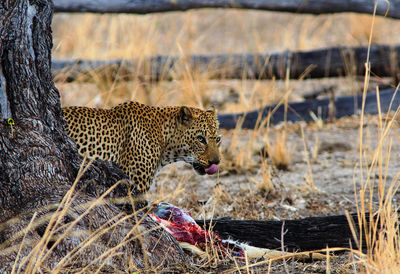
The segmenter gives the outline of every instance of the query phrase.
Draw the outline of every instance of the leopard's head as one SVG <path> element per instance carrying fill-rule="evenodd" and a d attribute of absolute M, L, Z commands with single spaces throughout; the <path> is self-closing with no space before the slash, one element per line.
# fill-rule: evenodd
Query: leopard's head
<path fill-rule="evenodd" d="M 205 111 L 193 108 L 185 107 L 181 107 L 178 117 L 178 122 L 182 130 L 181 145 L 184 149 L 184 155 L 185 153 L 184 161 L 190 163 L 199 175 L 210 174 L 215 174 L 218 170 L 218 165 L 220 162 L 220 154 L 219 149 L 221 142 L 221 136 L 219 132 L 219 125 L 216 112 L 214 108 Z"/>

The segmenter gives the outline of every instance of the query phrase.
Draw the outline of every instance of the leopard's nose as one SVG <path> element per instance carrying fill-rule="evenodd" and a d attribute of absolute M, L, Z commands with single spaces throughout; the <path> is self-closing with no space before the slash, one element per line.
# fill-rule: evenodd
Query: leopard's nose
<path fill-rule="evenodd" d="M 208 161 L 210 166 L 214 164 L 218 165 L 220 162 L 220 158 L 219 157 L 216 157 L 212 158 L 212 159 Z"/>

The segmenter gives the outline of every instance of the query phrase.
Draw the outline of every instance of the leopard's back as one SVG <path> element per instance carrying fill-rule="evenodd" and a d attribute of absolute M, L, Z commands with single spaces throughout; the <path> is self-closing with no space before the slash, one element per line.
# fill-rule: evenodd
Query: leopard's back
<path fill-rule="evenodd" d="M 91 158 L 100 159 L 109 161 L 118 162 L 119 154 L 119 147 L 122 137 L 121 126 L 118 118 L 115 112 L 110 109 L 101 109 L 82 107 L 67 107 L 63 109 L 63 115 L 67 123 L 67 131 L 71 138 L 74 139 L 78 147 L 78 150 L 81 155 Z"/>

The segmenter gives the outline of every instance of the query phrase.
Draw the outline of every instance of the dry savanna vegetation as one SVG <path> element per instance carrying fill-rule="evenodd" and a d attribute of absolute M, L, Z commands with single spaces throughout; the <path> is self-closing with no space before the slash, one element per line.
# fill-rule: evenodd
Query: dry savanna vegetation
<path fill-rule="evenodd" d="M 211 250 L 190 269 L 175 271 L 226 272 L 351 272 L 384 273 L 400 269 L 397 209 L 400 197 L 398 193 L 400 162 L 399 129 L 397 113 L 368 116 L 347 117 L 328 123 L 317 118 L 313 123 L 283 123 L 272 127 L 267 120 L 260 120 L 255 130 L 242 129 L 240 120 L 234 130 L 222 130 L 223 140 L 221 169 L 217 175 L 200 177 L 184 164 L 180 163 L 164 168 L 146 198 L 155 201 L 166 201 L 190 211 L 197 220 L 230 216 L 235 219 L 278 220 L 356 212 L 365 224 L 365 212 L 376 212 L 380 217 L 361 233 L 367 236 L 367 254 L 361 253 L 361 245 L 336 256 L 327 256 L 326 260 L 310 262 L 257 260 L 253 261 L 218 257 L 218 252 Z M 54 40 L 53 59 L 78 58 L 103 59 L 118 58 L 143 60 L 153 55 L 181 55 L 223 53 L 252 53 L 291 50 L 306 50 L 334 46 L 356 46 L 372 44 L 400 44 L 400 21 L 363 15 L 345 14 L 318 16 L 238 10 L 205 10 L 146 15 L 55 14 L 53 24 Z M 152 105 L 187 105 L 206 108 L 214 104 L 220 113 L 245 112 L 270 104 L 303 100 L 302 94 L 335 84 L 338 94 L 356 94 L 367 91 L 376 81 L 392 84 L 391 80 L 368 75 L 362 78 L 349 74 L 342 78 L 315 80 L 298 79 L 274 80 L 211 80 L 209 74 L 192 71 L 183 63 L 175 68 L 172 81 L 146 82 L 138 75 L 127 81 L 92 73 L 89 81 L 57 82 L 63 106 L 74 105 L 109 107 L 128 100 L 133 100 Z M 40 251 L 42 241 L 30 258 L 45 256 Z M 60 271 L 71 266 L 71 262 L 66 261 L 58 267 Z M 126 271 L 138 271 L 132 264 L 126 263 Z M 37 265 L 31 263 L 30 270 L 38 270 Z M 105 251 L 104 259 L 114 251 Z M 88 271 L 88 267 L 75 270 Z"/>

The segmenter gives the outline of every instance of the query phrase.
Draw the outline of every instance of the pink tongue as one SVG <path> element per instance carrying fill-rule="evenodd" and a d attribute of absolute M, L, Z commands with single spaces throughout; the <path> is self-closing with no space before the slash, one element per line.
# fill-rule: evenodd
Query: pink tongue
<path fill-rule="evenodd" d="M 210 175 L 213 174 L 215 174 L 218 170 L 218 165 L 214 164 L 213 163 L 210 167 L 205 169 L 205 172 Z"/>

